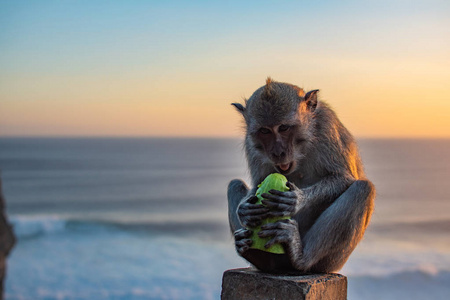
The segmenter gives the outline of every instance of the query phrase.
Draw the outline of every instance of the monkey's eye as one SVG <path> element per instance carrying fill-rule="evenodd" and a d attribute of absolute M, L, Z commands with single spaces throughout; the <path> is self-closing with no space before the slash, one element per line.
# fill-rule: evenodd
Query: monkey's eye
<path fill-rule="evenodd" d="M 290 129 L 290 126 L 288 125 L 280 125 L 278 129 L 279 132 L 284 132 Z"/>
<path fill-rule="evenodd" d="M 269 134 L 271 131 L 267 128 L 263 128 L 265 127 L 261 128 L 260 127 L 259 132 L 262 134 Z"/>

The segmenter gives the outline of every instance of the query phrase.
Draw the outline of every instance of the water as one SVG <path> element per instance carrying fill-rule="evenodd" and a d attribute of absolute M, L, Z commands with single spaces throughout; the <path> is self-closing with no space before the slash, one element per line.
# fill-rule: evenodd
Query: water
<path fill-rule="evenodd" d="M 230 139 L 5 139 L 0 140 L 0 166 L 9 217 L 19 241 L 9 257 L 5 299 L 219 299 L 222 273 L 226 269 L 248 266 L 246 262 L 235 254 L 232 240 L 227 228 L 226 187 L 231 178 L 248 178 L 239 140 Z M 349 278 L 348 299 L 448 299 L 450 295 L 450 191 L 446 181 L 450 176 L 450 140 L 360 140 L 359 144 L 368 176 L 376 185 L 378 194 L 372 222 L 363 240 L 340 272 Z"/>

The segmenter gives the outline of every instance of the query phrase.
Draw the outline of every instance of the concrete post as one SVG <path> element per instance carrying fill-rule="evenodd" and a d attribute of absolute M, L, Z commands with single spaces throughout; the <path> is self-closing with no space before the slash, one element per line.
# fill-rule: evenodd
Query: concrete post
<path fill-rule="evenodd" d="M 301 275 L 297 274 L 279 275 L 270 274 L 261 272 L 252 268 L 226 270 L 223 275 L 221 300 L 280 299 L 295 299 L 316 300 L 320 299 L 329 300 L 343 300 L 347 299 L 347 279 L 344 275 L 329 273 L 331 274 L 309 274 Z"/>

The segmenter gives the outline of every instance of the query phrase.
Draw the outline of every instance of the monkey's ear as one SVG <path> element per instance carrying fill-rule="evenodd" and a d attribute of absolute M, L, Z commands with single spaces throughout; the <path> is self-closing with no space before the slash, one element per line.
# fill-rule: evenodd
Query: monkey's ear
<path fill-rule="evenodd" d="M 246 109 L 242 104 L 238 103 L 232 103 L 231 105 L 236 106 L 234 107 L 238 110 L 237 111 L 244 115 Z"/>
<path fill-rule="evenodd" d="M 314 111 L 316 108 L 318 101 L 317 96 L 317 92 L 318 94 L 319 90 L 314 90 L 307 92 L 305 96 L 304 95 L 306 106 L 311 110 L 309 111 Z"/>

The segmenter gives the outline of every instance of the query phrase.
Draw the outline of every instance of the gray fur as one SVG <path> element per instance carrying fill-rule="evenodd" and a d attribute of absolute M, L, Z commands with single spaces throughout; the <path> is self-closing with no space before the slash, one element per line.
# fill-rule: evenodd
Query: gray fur
<path fill-rule="evenodd" d="M 302 89 L 290 84 L 275 82 L 268 78 L 265 86 L 261 87 L 246 101 L 245 106 L 235 105 L 244 117 L 246 124 L 245 151 L 253 186 L 251 190 L 240 180 L 230 181 L 228 192 L 230 229 L 235 233 L 237 252 L 260 269 L 271 272 L 290 270 L 325 272 L 336 271 L 340 269 L 363 236 L 373 210 L 375 195 L 375 187 L 365 177 L 362 164 L 354 138 L 339 120 L 334 112 L 326 103 L 317 100 L 317 89 L 305 94 Z M 267 175 L 280 171 L 275 167 L 282 162 L 269 150 L 258 132 L 261 127 L 274 128 L 282 124 L 288 124 L 290 128 L 289 137 L 283 138 L 283 144 L 279 142 L 289 160 L 295 161 L 294 168 L 288 170 L 286 176 L 292 187 L 290 191 L 277 195 L 268 195 L 267 204 L 277 208 L 276 212 L 268 211 L 251 203 L 257 186 Z M 256 253 L 249 250 L 249 224 L 253 226 L 265 218 L 276 214 L 292 216 L 292 221 L 277 222 L 263 230 L 261 234 L 271 236 L 274 241 L 282 243 L 287 251 L 287 257 L 280 258 L 263 252 Z"/>

